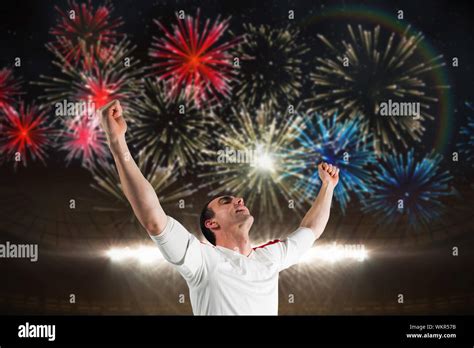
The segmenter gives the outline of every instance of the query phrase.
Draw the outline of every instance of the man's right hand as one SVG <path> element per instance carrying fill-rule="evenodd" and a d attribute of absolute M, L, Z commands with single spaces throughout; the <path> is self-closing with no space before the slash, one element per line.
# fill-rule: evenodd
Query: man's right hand
<path fill-rule="evenodd" d="M 109 146 L 116 143 L 122 139 L 123 139 L 127 129 L 127 125 L 125 120 L 123 116 L 123 111 L 121 106 L 118 100 L 114 100 L 96 111 L 102 128 L 106 134 Z"/>

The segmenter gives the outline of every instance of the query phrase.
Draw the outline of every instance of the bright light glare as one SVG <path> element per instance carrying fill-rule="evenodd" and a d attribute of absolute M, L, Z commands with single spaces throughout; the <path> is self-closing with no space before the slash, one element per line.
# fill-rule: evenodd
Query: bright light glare
<path fill-rule="evenodd" d="M 128 247 L 122 248 L 113 248 L 109 249 L 106 253 L 109 258 L 114 262 L 133 261 L 137 261 L 143 264 L 148 264 L 164 259 L 157 247 L 147 246 L 142 246 L 140 245 L 133 248 Z"/>
<path fill-rule="evenodd" d="M 323 260 L 323 261 L 332 263 L 339 262 L 345 260 L 355 260 L 361 262 L 368 258 L 368 253 L 364 245 L 358 244 L 353 245 L 332 243 L 331 245 L 325 246 L 327 245 L 318 246 L 314 247 L 304 254 L 300 261 L 303 263 L 308 264 L 318 260 Z"/>
<path fill-rule="evenodd" d="M 256 163 L 259 168 L 272 171 L 274 170 L 274 165 L 273 160 L 269 154 L 268 154 L 265 153 L 258 156 L 256 162 L 258 163 Z"/>
<path fill-rule="evenodd" d="M 310 249 L 299 261 L 303 264 L 310 264 L 317 261 L 323 261 L 333 263 L 342 261 L 353 260 L 361 262 L 368 258 L 368 253 L 364 245 L 356 244 L 357 245 L 331 243 L 333 244 L 327 245 L 317 246 Z M 164 259 L 157 247 L 139 245 L 135 247 L 114 248 L 109 249 L 106 254 L 111 260 L 115 262 L 134 261 L 144 265 L 153 263 Z"/>
<path fill-rule="evenodd" d="M 254 166 L 261 170 L 265 170 L 273 172 L 275 170 L 274 165 L 274 161 L 272 157 L 271 153 L 266 152 L 261 144 L 257 144 L 255 152 L 254 160 L 252 164 Z"/>

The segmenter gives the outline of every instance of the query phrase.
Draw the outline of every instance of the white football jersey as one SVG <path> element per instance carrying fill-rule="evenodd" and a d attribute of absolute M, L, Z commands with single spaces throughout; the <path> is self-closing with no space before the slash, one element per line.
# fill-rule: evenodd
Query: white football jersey
<path fill-rule="evenodd" d="M 308 228 L 300 227 L 284 240 L 275 240 L 259 247 L 253 248 L 249 255 L 245 256 L 236 251 L 223 247 L 201 242 L 176 220 L 168 216 L 167 224 L 164 230 L 159 236 L 150 236 L 158 246 L 165 259 L 173 265 L 185 279 L 189 287 L 192 308 L 195 315 L 278 315 L 278 280 L 279 272 L 297 263 L 300 257 L 311 248 L 315 240 L 315 236 L 312 230 Z"/>

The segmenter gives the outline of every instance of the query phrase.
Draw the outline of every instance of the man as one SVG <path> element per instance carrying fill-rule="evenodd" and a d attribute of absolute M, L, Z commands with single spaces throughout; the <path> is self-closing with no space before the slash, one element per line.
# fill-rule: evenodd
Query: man
<path fill-rule="evenodd" d="M 165 214 L 151 185 L 144 177 L 134 161 L 129 155 L 125 137 L 127 126 L 122 114 L 122 108 L 117 100 L 100 109 L 98 114 L 116 164 L 123 190 L 138 219 L 158 246 L 165 259 L 176 267 L 189 286 L 191 302 L 194 314 L 199 315 L 278 315 L 278 278 L 279 272 L 297 263 L 300 258 L 322 234 L 329 218 L 332 196 L 339 177 L 339 169 L 329 164 L 323 163 L 318 166 L 319 175 L 322 181 L 322 186 L 312 206 L 304 217 L 298 229 L 283 240 L 276 240 L 252 249 L 249 237 L 249 232 L 254 220 L 242 198 L 231 196 L 220 196 L 213 199 L 205 206 L 201 215 L 201 230 L 210 243 L 202 243 L 173 218 Z"/>

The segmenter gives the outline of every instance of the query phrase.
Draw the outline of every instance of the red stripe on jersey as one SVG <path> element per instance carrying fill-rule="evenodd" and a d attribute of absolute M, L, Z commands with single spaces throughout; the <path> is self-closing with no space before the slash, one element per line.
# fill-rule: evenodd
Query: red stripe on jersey
<path fill-rule="evenodd" d="M 254 250 L 259 248 L 263 248 L 270 245 L 280 242 L 282 241 L 278 239 L 268 242 L 267 243 L 257 247 L 251 248 Z"/>

